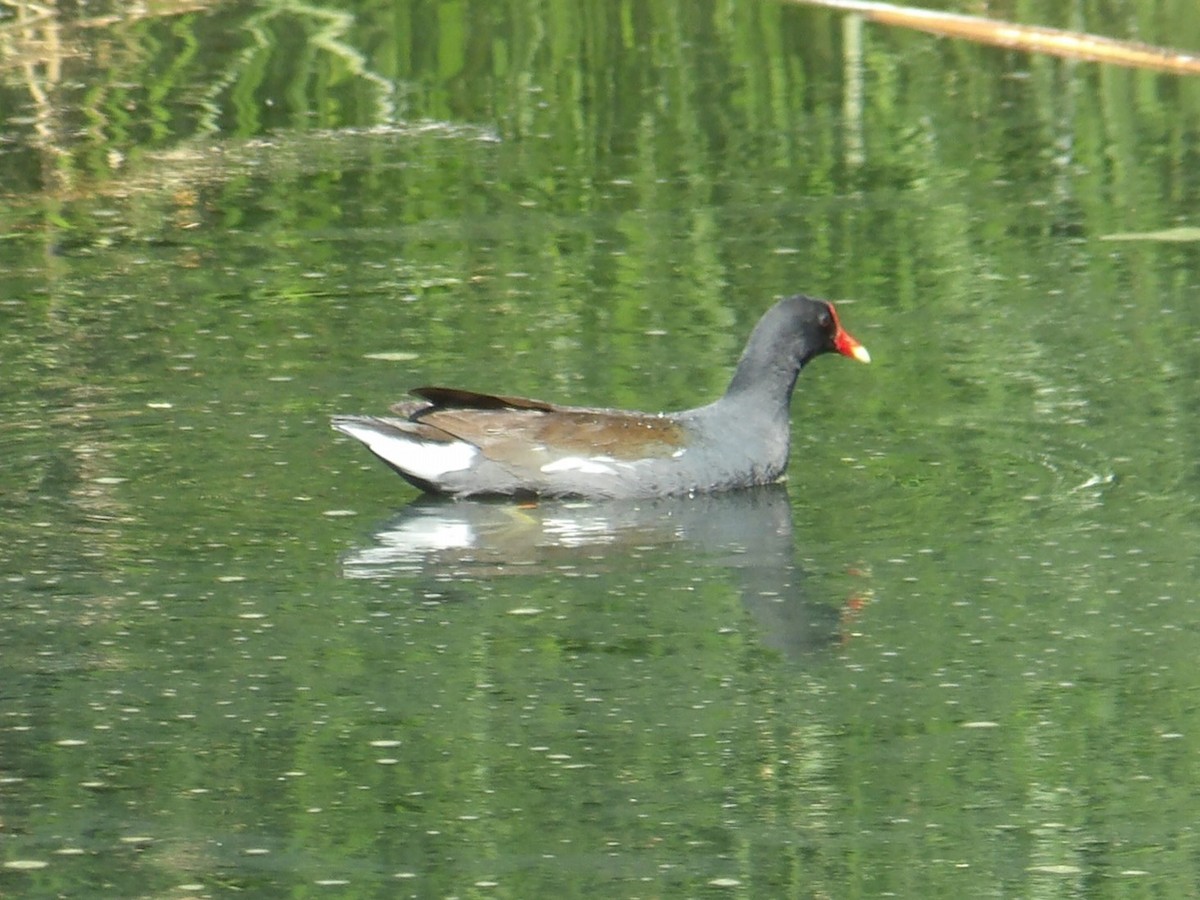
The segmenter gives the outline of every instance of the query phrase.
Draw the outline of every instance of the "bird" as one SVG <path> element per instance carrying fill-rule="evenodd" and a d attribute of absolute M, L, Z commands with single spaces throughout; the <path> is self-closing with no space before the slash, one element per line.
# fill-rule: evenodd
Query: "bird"
<path fill-rule="evenodd" d="M 356 439 L 420 491 L 453 497 L 568 498 L 645 498 L 711 493 L 777 482 L 786 472 L 790 446 L 790 402 L 799 373 L 814 357 L 833 352 L 867 364 L 869 351 L 842 327 L 835 306 L 830 302 L 800 294 L 783 298 L 766 311 L 753 329 L 725 393 L 711 403 L 684 411 L 659 413 L 560 405 L 535 399 L 429 386 L 411 390 L 412 399 L 391 406 L 392 416 L 334 415 L 332 429 Z"/>

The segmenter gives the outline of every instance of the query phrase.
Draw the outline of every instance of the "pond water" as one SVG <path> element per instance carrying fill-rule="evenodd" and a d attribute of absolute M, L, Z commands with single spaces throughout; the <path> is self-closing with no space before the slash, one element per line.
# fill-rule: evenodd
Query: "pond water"
<path fill-rule="evenodd" d="M 632 1 L 615 3 L 179 4 L 0 20 L 4 195 L 0 255 L 0 894 L 16 896 L 1190 897 L 1200 893 L 1200 596 L 1200 401 L 1200 81 L 975 47 L 788 4 Z M 448 503 L 426 499 L 327 424 L 331 413 L 380 413 L 414 385 L 445 384 L 580 404 L 663 410 L 703 404 L 723 391 L 749 329 L 775 297 L 802 291 L 837 299 L 844 325 L 871 349 L 870 367 L 824 356 L 803 373 L 793 404 L 793 448 L 786 486 L 725 496 L 635 503 Z M 1117 19 L 1104 3 L 1023 3 L 1025 20 L 1200 49 L 1200 24 L 1189 3 L 1134 3 Z"/>

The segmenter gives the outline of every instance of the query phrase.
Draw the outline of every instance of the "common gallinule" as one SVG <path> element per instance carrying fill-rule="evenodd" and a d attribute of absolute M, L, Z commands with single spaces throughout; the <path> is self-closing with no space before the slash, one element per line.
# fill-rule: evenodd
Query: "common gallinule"
<path fill-rule="evenodd" d="M 394 417 L 340 415 L 332 417 L 333 428 L 358 440 L 420 490 L 456 496 L 652 497 L 727 490 L 774 482 L 785 472 L 789 449 L 789 404 L 796 380 L 803 366 L 820 354 L 833 351 L 866 363 L 870 360 L 867 350 L 841 327 L 835 308 L 825 301 L 799 295 L 782 300 L 767 311 L 753 330 L 725 395 L 708 405 L 680 412 L 657 414 L 609 409 L 560 406 L 537 400 L 428 386 L 411 391 L 419 399 L 393 405 Z"/>

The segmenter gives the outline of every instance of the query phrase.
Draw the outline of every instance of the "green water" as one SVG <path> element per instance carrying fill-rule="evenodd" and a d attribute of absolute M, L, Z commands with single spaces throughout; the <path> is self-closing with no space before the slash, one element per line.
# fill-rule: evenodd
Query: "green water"
<path fill-rule="evenodd" d="M 88 18 L 0 19 L 0 459 L 0 896 L 657 897 L 1189 897 L 1200 893 L 1200 608 L 1196 382 L 1200 373 L 1200 81 L 1027 56 L 866 25 L 857 55 L 842 16 L 769 2 L 284 4 L 199 3 L 133 17 L 120 5 L 88 4 Z M 381 412 L 413 385 L 444 384 L 585 404 L 677 410 L 721 392 L 749 330 L 774 297 L 799 290 L 838 299 L 844 325 L 871 349 L 870 367 L 825 356 L 803 374 L 793 405 L 793 453 L 786 490 L 646 504 L 431 504 L 327 424 L 331 413 Z M 1022 20 L 1200 49 L 1200 22 L 1189 3 L 1073 4 L 1024 3 Z"/>

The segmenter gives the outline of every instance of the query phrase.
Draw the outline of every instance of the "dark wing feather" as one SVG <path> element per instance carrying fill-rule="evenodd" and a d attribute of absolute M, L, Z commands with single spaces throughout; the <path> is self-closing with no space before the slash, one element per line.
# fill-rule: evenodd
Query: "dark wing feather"
<path fill-rule="evenodd" d="M 503 409 L 525 409 L 547 411 L 552 411 L 558 408 L 551 404 L 536 399 L 486 394 L 461 389 L 429 386 L 414 389 L 409 393 L 429 401 L 436 407 L 490 410 Z"/>

